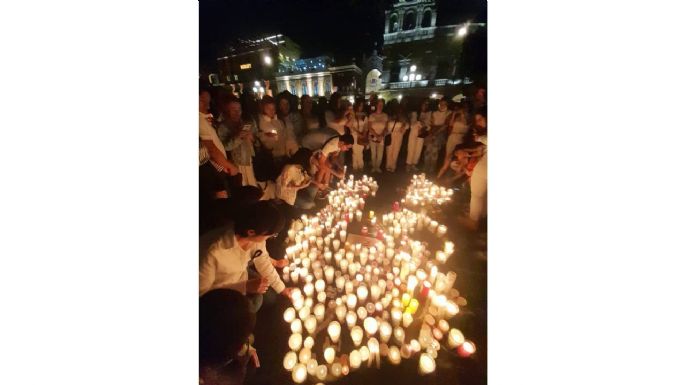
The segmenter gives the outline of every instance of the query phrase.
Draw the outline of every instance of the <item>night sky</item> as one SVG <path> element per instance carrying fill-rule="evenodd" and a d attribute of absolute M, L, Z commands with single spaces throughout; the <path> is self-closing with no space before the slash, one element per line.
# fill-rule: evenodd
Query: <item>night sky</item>
<path fill-rule="evenodd" d="M 302 57 L 325 55 L 333 56 L 338 64 L 348 64 L 354 56 L 360 65 L 363 52 L 369 55 L 376 42 L 380 48 L 383 42 L 384 22 L 384 10 L 391 7 L 392 0 L 201 0 L 199 10 L 199 53 L 200 67 L 212 67 L 221 48 L 238 37 L 253 37 L 269 34 L 281 33 L 289 37 L 302 47 Z M 437 25 L 457 24 L 468 20 L 482 22 L 486 21 L 486 0 L 438 0 L 438 14 Z"/>

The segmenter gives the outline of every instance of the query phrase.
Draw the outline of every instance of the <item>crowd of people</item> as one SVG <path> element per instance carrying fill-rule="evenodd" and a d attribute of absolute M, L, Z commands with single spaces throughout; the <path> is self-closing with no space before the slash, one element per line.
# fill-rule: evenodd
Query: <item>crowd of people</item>
<path fill-rule="evenodd" d="M 199 266 L 201 382 L 205 384 L 241 383 L 246 365 L 258 362 L 249 340 L 256 313 L 263 304 L 276 301 L 279 296 L 289 297 L 292 291 L 281 279 L 277 270 L 289 264 L 284 258 L 286 230 L 292 220 L 317 206 L 317 201 L 325 198 L 336 180 L 344 179 L 346 172 L 396 173 L 401 152 L 405 154 L 405 172 L 423 172 L 444 185 L 470 192 L 469 214 L 462 219 L 466 228 L 475 229 L 486 214 L 487 180 L 487 116 L 484 89 L 480 88 L 466 101 L 400 98 L 387 101 L 373 94 L 369 100 L 357 99 L 353 103 L 335 92 L 328 99 L 321 97 L 316 100 L 307 95 L 299 98 L 286 91 L 274 97 L 267 95 L 258 100 L 251 94 L 236 95 L 223 89 L 199 87 L 199 135 L 200 261 Z M 233 325 L 228 332 L 224 325 Z"/>

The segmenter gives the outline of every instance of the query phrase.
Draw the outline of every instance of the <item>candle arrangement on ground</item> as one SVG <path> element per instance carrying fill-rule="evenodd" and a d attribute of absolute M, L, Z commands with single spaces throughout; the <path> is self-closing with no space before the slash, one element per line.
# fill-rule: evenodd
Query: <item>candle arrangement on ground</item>
<path fill-rule="evenodd" d="M 453 243 L 442 239 L 446 233 L 446 227 L 426 215 L 401 207 L 399 201 L 393 204 L 392 211 L 378 218 L 372 210 L 364 214 L 365 200 L 375 195 L 379 185 L 372 178 L 365 176 L 357 180 L 351 176 L 328 195 L 328 205 L 313 216 L 303 216 L 292 224 L 288 232 L 289 244 L 286 251 L 290 264 L 283 269 L 283 280 L 300 287 L 292 291 L 292 306 L 285 310 L 283 319 L 290 324 L 291 334 L 288 344 L 291 350 L 286 354 L 283 365 L 296 383 L 332 381 L 364 367 L 380 367 L 382 361 L 398 366 L 403 360 L 416 360 L 419 374 L 427 375 L 435 371 L 438 351 L 448 349 L 463 358 L 475 353 L 475 343 L 464 339 L 462 332 L 450 326 L 449 322 L 467 302 L 454 287 L 457 275 L 453 272 L 441 272 L 439 268 L 456 251 Z M 412 196 L 423 202 L 430 202 L 425 194 L 433 194 L 435 186 L 422 175 L 412 179 Z M 427 243 L 411 238 L 420 230 L 437 236 L 438 241 Z M 442 247 L 438 250 L 430 249 L 428 244 Z"/>
<path fill-rule="evenodd" d="M 439 186 L 435 184 L 426 178 L 425 174 L 418 175 L 413 175 L 411 182 L 406 191 L 405 197 L 402 201 L 402 203 L 413 208 L 416 208 L 437 205 L 438 206 L 451 201 L 453 193 L 451 189 Z"/>

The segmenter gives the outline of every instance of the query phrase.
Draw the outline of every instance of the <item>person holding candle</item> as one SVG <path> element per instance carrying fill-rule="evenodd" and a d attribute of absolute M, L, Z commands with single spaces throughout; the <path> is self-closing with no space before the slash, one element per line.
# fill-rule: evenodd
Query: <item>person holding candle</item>
<path fill-rule="evenodd" d="M 375 106 L 375 111 L 371 114 L 367 120 L 367 129 L 369 137 L 369 144 L 371 151 L 371 160 L 372 172 L 381 172 L 381 167 L 384 149 L 384 138 L 388 131 L 387 122 L 388 124 L 388 115 L 382 111 L 385 104 L 384 100 L 379 98 Z"/>
<path fill-rule="evenodd" d="M 277 235 L 284 225 L 285 218 L 271 202 L 261 201 L 245 207 L 237 217 L 235 221 L 222 228 L 206 234 L 200 241 L 199 295 L 201 296 L 213 289 L 222 288 L 230 288 L 249 295 L 252 305 L 252 310 L 256 312 L 261 305 L 261 295 L 271 286 L 276 292 L 286 296 L 290 296 L 290 289 L 285 287 L 273 265 L 265 244 L 266 240 Z M 248 280 L 248 265 L 251 261 L 261 278 Z"/>
<path fill-rule="evenodd" d="M 437 170 L 437 163 L 440 152 L 445 143 L 447 126 L 451 119 L 450 118 L 451 114 L 448 108 L 448 100 L 444 98 L 438 103 L 438 110 L 431 113 L 430 122 L 430 130 L 428 131 L 428 135 L 424 140 L 425 149 L 424 150 L 424 171 L 429 175 L 434 174 Z"/>
<path fill-rule="evenodd" d="M 391 173 L 396 171 L 397 160 L 402 144 L 404 135 L 408 127 L 408 120 L 403 109 L 397 101 L 393 99 L 388 105 L 389 119 L 387 124 L 388 130 L 388 134 L 390 138 L 390 143 L 386 147 L 386 170 Z"/>

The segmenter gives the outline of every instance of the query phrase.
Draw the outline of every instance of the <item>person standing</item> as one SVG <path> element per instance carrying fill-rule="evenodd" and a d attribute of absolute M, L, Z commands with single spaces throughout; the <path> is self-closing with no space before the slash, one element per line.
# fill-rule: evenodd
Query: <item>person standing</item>
<path fill-rule="evenodd" d="M 301 121 L 303 125 L 302 130 L 303 136 L 312 130 L 318 130 L 321 126 L 320 119 L 316 111 L 316 107 L 315 103 L 309 95 L 303 95 L 300 100 L 301 108 Z"/>
<path fill-rule="evenodd" d="M 427 133 L 430 123 L 430 117 L 431 113 L 429 109 L 429 100 L 427 98 L 421 101 L 418 111 L 413 111 L 410 116 L 410 131 L 408 140 L 407 161 L 406 159 L 407 169 L 408 172 L 417 171 L 416 165 L 418 164 L 423 146 L 424 142 L 423 136 Z"/>
<path fill-rule="evenodd" d="M 483 154 L 473 170 L 471 177 L 471 195 L 469 217 L 472 229 L 477 229 L 481 219 L 486 216 L 487 212 L 487 114 L 485 108 L 476 112 L 474 116 L 474 124 L 476 140 L 484 145 Z"/>
<path fill-rule="evenodd" d="M 292 155 L 297 150 L 298 146 L 293 132 L 277 117 L 275 103 L 273 98 L 269 96 L 265 96 L 261 102 L 262 111 L 258 120 L 259 129 L 258 138 L 266 150 L 270 151 L 276 164 L 283 164 L 284 158 Z"/>
<path fill-rule="evenodd" d="M 221 114 L 218 120 L 219 124 L 217 131 L 220 138 L 231 158 L 237 166 L 239 171 L 242 175 L 242 185 L 258 186 L 253 169 L 252 159 L 255 154 L 254 147 L 254 125 L 248 122 L 242 121 L 242 108 L 238 99 L 230 95 L 221 105 Z"/>
<path fill-rule="evenodd" d="M 371 160 L 372 172 L 380 173 L 384 149 L 384 138 L 387 133 L 388 115 L 382 111 L 385 103 L 383 99 L 379 98 L 376 103 L 374 112 L 370 114 L 367 123 L 367 129 L 369 133 L 369 144 L 371 151 Z"/>
<path fill-rule="evenodd" d="M 352 148 L 353 158 L 353 171 L 363 171 L 364 167 L 363 151 L 368 143 L 367 120 L 364 110 L 364 100 L 360 98 L 356 100 L 353 108 L 354 113 L 351 119 L 348 123 L 351 133 L 354 138 L 354 144 Z"/>
<path fill-rule="evenodd" d="M 277 117 L 283 124 L 286 133 L 293 137 L 286 141 L 286 151 L 290 157 L 299 148 L 298 139 L 301 135 L 298 136 L 300 129 L 297 116 L 291 111 L 291 109 L 289 93 L 282 93 L 278 99 L 278 106 Z"/>
<path fill-rule="evenodd" d="M 387 124 L 390 143 L 385 147 L 386 157 L 386 171 L 393 173 L 396 169 L 397 159 L 402 145 L 404 134 L 409 124 L 403 116 L 398 100 L 393 100 L 388 104 L 389 119 Z"/>
<path fill-rule="evenodd" d="M 448 159 L 452 157 L 455 146 L 459 144 L 463 143 L 463 139 L 468 130 L 465 108 L 460 104 L 456 104 L 451 117 L 451 121 L 449 125 L 449 132 L 446 145 L 445 159 Z"/>
<path fill-rule="evenodd" d="M 447 100 L 444 98 L 439 101 L 438 110 L 431 112 L 430 127 L 428 134 L 424 142 L 425 146 L 424 155 L 424 172 L 429 175 L 431 175 L 437 172 L 437 163 L 439 155 L 445 143 L 447 126 L 450 120 L 450 113 Z"/>
<path fill-rule="evenodd" d="M 209 111 L 211 99 L 209 91 L 201 89 L 199 95 L 199 136 L 201 145 L 204 147 L 209 155 L 210 162 L 214 164 L 218 171 L 222 171 L 227 174 L 233 176 L 237 174 L 238 170 L 234 163 L 228 160 L 224 146 L 219 137 L 213 125 L 213 116 Z"/>

